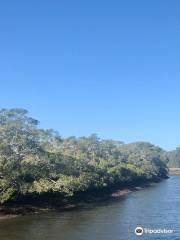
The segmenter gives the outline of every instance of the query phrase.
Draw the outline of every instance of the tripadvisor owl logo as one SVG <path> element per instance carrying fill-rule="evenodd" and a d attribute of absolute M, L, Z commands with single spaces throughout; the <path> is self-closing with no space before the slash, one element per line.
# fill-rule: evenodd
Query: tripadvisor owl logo
<path fill-rule="evenodd" d="M 137 228 L 136 226 L 135 233 L 138 237 L 139 236 L 143 235 L 143 228 L 139 226 Z"/>

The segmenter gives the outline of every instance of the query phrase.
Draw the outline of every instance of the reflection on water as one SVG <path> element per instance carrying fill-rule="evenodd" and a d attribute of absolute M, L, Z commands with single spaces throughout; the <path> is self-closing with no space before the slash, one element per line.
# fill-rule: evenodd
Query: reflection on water
<path fill-rule="evenodd" d="M 139 239 L 134 233 L 135 226 L 140 226 L 153 229 L 156 228 L 161 228 L 174 229 L 175 233 L 168 235 L 150 235 L 144 234 L 141 239 L 167 239 L 176 240 L 180 239 L 180 176 L 174 176 L 169 179 L 150 187 L 140 191 L 134 192 L 120 199 L 113 201 L 108 201 L 101 203 L 92 204 L 80 209 L 66 212 L 54 212 L 29 216 L 25 216 L 7 220 L 0 222 L 0 240 L 124 240 Z"/>

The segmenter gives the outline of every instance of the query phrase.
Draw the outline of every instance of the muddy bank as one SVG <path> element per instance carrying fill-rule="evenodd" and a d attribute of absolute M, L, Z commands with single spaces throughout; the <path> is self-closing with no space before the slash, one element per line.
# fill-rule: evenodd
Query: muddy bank
<path fill-rule="evenodd" d="M 40 212 L 55 211 L 66 211 L 81 207 L 88 204 L 89 203 L 104 201 L 112 199 L 113 200 L 124 197 L 125 196 L 133 191 L 138 191 L 147 187 L 151 185 L 152 184 L 149 183 L 145 184 L 133 185 L 131 186 L 122 188 L 118 188 L 106 189 L 104 190 L 85 193 L 80 193 L 73 197 L 69 198 L 62 199 L 58 196 L 50 197 L 47 196 L 41 199 L 36 200 L 38 199 L 27 200 L 29 201 L 24 200 L 20 202 L 12 202 L 6 205 L 0 206 L 0 220 L 2 220 L 18 216 L 19 215 L 24 215 L 35 214 Z"/>
<path fill-rule="evenodd" d="M 19 215 L 8 214 L 10 215 L 6 214 L 0 213 L 0 221 L 2 221 L 8 219 L 14 218 L 18 216 Z"/>
<path fill-rule="evenodd" d="M 169 168 L 169 175 L 171 176 L 176 175 L 180 175 L 180 168 Z"/>

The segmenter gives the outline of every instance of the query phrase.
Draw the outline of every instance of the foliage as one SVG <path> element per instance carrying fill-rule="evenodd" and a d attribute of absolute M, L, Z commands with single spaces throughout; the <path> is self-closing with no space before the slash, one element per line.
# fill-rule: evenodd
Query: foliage
<path fill-rule="evenodd" d="M 171 151 L 167 153 L 167 159 L 168 159 L 167 161 L 168 167 L 176 168 L 180 168 L 180 147 L 176 148 L 176 150 Z"/>
<path fill-rule="evenodd" d="M 45 193 L 59 193 L 62 197 L 71 196 L 79 192 L 110 187 L 114 185 L 128 184 L 138 181 L 150 181 L 166 177 L 167 175 L 167 169 L 166 165 L 163 161 L 165 155 L 163 150 L 149 143 L 139 142 L 131 144 L 123 144 L 122 142 L 110 140 L 101 140 L 94 134 L 88 137 L 82 137 L 78 138 L 74 137 L 64 138 L 60 137 L 58 133 L 52 130 L 44 130 L 38 128 L 38 121 L 29 117 L 27 111 L 23 109 L 0 109 L 0 201 L 3 203 L 18 197 L 33 194 L 40 196 Z"/>

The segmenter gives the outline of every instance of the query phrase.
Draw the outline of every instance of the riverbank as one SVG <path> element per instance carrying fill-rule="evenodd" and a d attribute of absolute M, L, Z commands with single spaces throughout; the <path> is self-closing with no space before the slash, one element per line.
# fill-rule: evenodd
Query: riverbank
<path fill-rule="evenodd" d="M 0 221 L 2 221 L 8 219 L 14 218 L 18 216 L 18 215 L 9 214 L 8 216 L 8 214 L 4 214 L 0 212 Z"/>
<path fill-rule="evenodd" d="M 52 197 L 48 199 L 49 198 L 44 198 L 43 200 L 35 201 L 32 198 L 32 202 L 11 203 L 7 205 L 3 206 L 0 206 L 0 220 L 4 220 L 6 219 L 13 218 L 20 215 L 25 215 L 36 214 L 41 212 L 56 211 L 65 211 L 72 210 L 77 208 L 82 207 L 90 203 L 100 202 L 102 201 L 111 200 L 109 199 L 114 200 L 120 198 L 122 198 L 134 191 L 139 191 L 143 189 L 152 185 L 152 183 L 149 182 L 145 183 L 133 184 L 125 187 L 117 188 L 119 187 L 114 187 L 102 190 L 96 190 L 98 191 L 80 193 L 74 197 L 61 199 L 57 196 Z"/>
<path fill-rule="evenodd" d="M 88 204 L 89 203 L 95 202 L 104 201 L 108 199 L 113 199 L 123 197 L 129 193 L 133 191 L 133 190 L 128 188 L 127 189 L 123 189 L 115 191 L 112 193 L 102 192 L 98 194 L 96 193 L 92 195 L 87 194 L 83 194 L 80 196 L 78 196 L 66 199 L 60 199 L 60 202 L 58 198 L 55 201 L 53 205 L 51 201 L 49 202 L 48 201 L 42 202 L 39 201 L 26 204 L 25 203 L 21 204 L 12 204 L 5 206 L 1 206 L 0 211 L 0 220 L 6 219 L 20 215 L 25 215 L 34 214 L 42 212 L 53 211 L 66 211 L 81 207 Z M 139 188 L 135 189 L 137 188 L 134 188 L 134 191 L 137 190 Z"/>
<path fill-rule="evenodd" d="M 169 168 L 169 175 L 171 176 L 176 175 L 180 175 L 180 168 Z"/>

